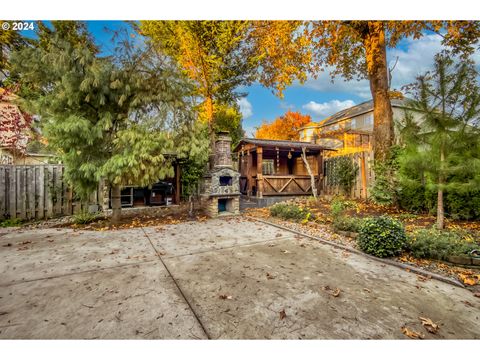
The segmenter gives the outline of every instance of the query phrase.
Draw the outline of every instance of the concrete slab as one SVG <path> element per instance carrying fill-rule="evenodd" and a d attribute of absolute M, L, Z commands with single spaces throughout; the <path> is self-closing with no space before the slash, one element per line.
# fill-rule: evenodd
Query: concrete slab
<path fill-rule="evenodd" d="M 83 231 L 74 231 L 70 229 L 44 229 L 40 230 L 18 231 L 0 237 L 0 285 L 10 284 L 22 281 L 38 279 L 96 269 L 134 263 L 156 259 L 155 254 L 148 240 L 141 229 L 131 229 L 113 232 Z"/>
<path fill-rule="evenodd" d="M 480 307 L 478 301 L 469 291 L 434 280 L 419 281 L 416 275 L 357 255 L 342 252 L 306 238 L 279 239 L 275 245 L 259 244 L 166 259 L 167 265 L 174 274 L 183 291 L 191 301 L 200 319 L 213 338 L 238 339 L 398 339 L 406 338 L 401 331 L 402 326 L 424 333 L 426 338 L 445 339 L 451 338 L 464 339 L 480 339 Z M 441 327 L 437 335 L 429 334 L 420 323 L 419 316 L 430 318 Z M 341 289 L 338 297 L 333 296 L 335 288 Z M 287 317 L 282 319 L 280 314 L 283 309 Z"/>
<path fill-rule="evenodd" d="M 172 225 L 167 225 L 160 228 L 145 228 L 146 233 L 157 250 L 162 252 L 166 258 L 173 256 L 185 255 L 243 245 L 280 239 L 279 238 L 291 237 L 292 233 L 265 224 L 260 222 L 249 221 L 237 216 L 237 217 L 220 218 L 202 222 L 189 222 Z"/>
<path fill-rule="evenodd" d="M 480 338 L 480 302 L 469 291 L 433 280 L 422 281 L 415 275 L 361 256 L 344 252 L 315 241 L 269 225 L 238 218 L 233 218 L 167 225 L 160 230 L 153 228 L 97 232 L 54 229 L 1 232 L 0 237 L 0 338 L 37 339 L 78 338 L 180 338 L 184 339 L 205 337 L 202 327 L 195 317 L 194 310 L 211 338 L 246 339 L 384 339 L 403 338 L 402 326 L 421 332 L 428 338 L 448 339 Z M 427 333 L 419 321 L 419 316 L 428 317 L 441 327 L 436 335 Z M 161 257 L 173 274 L 172 279 L 159 260 L 150 241 L 165 254 Z M 184 299 L 173 278 L 177 281 L 188 302 Z M 340 288 L 339 296 L 334 296 L 335 288 Z"/>
<path fill-rule="evenodd" d="M 0 338 L 5 339 L 172 339 L 196 339 L 206 337 L 166 271 L 159 260 L 143 264 L 123 266 L 104 270 L 73 274 L 45 280 L 41 280 L 0 287 Z"/>

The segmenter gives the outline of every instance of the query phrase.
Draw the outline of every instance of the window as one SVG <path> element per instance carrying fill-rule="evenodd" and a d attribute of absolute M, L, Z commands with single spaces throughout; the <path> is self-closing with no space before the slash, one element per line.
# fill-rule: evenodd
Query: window
<path fill-rule="evenodd" d="M 265 175 L 274 175 L 275 173 L 274 160 L 272 159 L 264 159 L 262 165 L 262 174 Z"/>

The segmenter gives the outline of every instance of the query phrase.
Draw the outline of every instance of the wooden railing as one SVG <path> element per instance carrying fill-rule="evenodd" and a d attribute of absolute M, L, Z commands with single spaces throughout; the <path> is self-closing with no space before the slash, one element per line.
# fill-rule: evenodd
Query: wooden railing
<path fill-rule="evenodd" d="M 311 180 L 310 176 L 306 175 L 263 175 L 263 195 L 307 195 L 312 193 L 311 184 Z M 318 182 L 318 176 L 316 176 L 314 181 Z"/>

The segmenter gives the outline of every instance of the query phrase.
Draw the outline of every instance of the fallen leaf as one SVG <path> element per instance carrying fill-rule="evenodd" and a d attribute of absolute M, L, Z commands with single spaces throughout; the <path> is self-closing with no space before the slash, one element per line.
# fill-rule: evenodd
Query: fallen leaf
<path fill-rule="evenodd" d="M 464 300 L 466 301 L 461 301 L 466 305 L 472 307 L 474 306 L 471 302 Z"/>
<path fill-rule="evenodd" d="M 409 329 L 406 327 L 402 327 L 401 330 L 403 334 L 410 338 L 415 339 L 424 339 L 424 335 L 422 334 Z"/>
<path fill-rule="evenodd" d="M 286 250 L 281 251 L 286 254 L 286 253 L 290 253 L 288 252 L 290 251 Z"/>
<path fill-rule="evenodd" d="M 369 293 L 371 293 L 371 290 L 367 288 L 363 288 L 363 290 Z"/>
<path fill-rule="evenodd" d="M 419 317 L 420 321 L 421 319 L 422 324 L 429 333 L 435 334 L 438 332 L 439 328 L 440 327 L 436 324 L 430 319 L 429 318 Z"/>
<path fill-rule="evenodd" d="M 473 295 L 476 297 L 480 298 L 480 292 L 475 292 Z"/>
<path fill-rule="evenodd" d="M 267 279 L 275 279 L 275 276 L 269 273 L 266 274 Z"/>
<path fill-rule="evenodd" d="M 330 295 L 334 297 L 338 297 L 340 294 L 341 290 L 339 288 L 331 289 L 329 285 L 323 287 L 323 290 L 327 291 Z"/>
<path fill-rule="evenodd" d="M 285 310 L 284 309 L 279 312 L 280 317 L 280 321 L 281 320 L 285 319 L 287 315 L 286 314 Z"/>
<path fill-rule="evenodd" d="M 220 295 L 219 298 L 223 300 L 231 300 L 232 298 L 232 296 L 228 295 Z"/>
<path fill-rule="evenodd" d="M 278 233 L 274 236 L 276 237 L 280 237 L 283 235 L 280 233 Z"/>

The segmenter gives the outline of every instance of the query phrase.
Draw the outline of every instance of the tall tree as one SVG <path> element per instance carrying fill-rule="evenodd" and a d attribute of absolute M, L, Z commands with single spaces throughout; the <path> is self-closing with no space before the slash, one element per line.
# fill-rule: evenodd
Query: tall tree
<path fill-rule="evenodd" d="M 168 60 L 150 48 L 138 49 L 131 47 L 119 53 L 118 57 L 98 58 L 94 49 L 81 43 L 72 43 L 63 39 L 61 35 L 53 32 L 48 47 L 38 46 L 24 49 L 12 55 L 13 68 L 20 76 L 22 85 L 28 90 L 24 92 L 25 104 L 35 113 L 40 115 L 44 132 L 51 146 L 57 149 L 65 166 L 67 179 L 79 194 L 87 194 L 96 187 L 100 179 L 105 179 L 112 187 L 112 223 L 118 222 L 121 214 L 120 191 L 122 185 L 135 185 L 146 186 L 168 176 L 173 176 L 172 155 L 176 150 L 188 157 L 188 144 L 194 144 L 194 140 L 181 144 L 177 143 L 186 136 L 178 136 L 179 132 L 195 135 L 192 108 L 186 100 L 191 87 Z"/>
<path fill-rule="evenodd" d="M 287 111 L 285 114 L 277 118 L 271 123 L 264 122 L 257 130 L 254 137 L 261 139 L 286 140 L 299 140 L 299 129 L 312 121 L 310 115 L 304 115 L 298 112 Z"/>
<path fill-rule="evenodd" d="M 444 193 L 450 189 L 457 191 L 480 188 L 480 130 L 477 125 L 480 118 L 480 88 L 477 82 L 478 74 L 473 63 L 468 61 L 454 62 L 450 57 L 443 55 L 436 55 L 434 72 L 419 77 L 412 92 L 416 99 L 409 105 L 423 115 L 418 120 L 408 115 L 404 120 L 402 138 L 405 144 L 404 152 L 400 159 L 400 170 L 404 177 L 403 181 L 423 181 L 430 188 L 437 192 L 437 229 L 444 229 Z"/>
<path fill-rule="evenodd" d="M 248 56 L 242 50 L 245 44 L 244 40 L 250 24 L 246 21 L 142 21 L 140 25 L 140 32 L 151 39 L 152 44 L 163 51 L 174 59 L 184 71 L 187 76 L 195 82 L 198 93 L 201 99 L 201 107 L 200 117 L 208 124 L 213 142 L 213 134 L 216 108 L 216 104 L 231 103 L 240 95 L 237 91 L 238 87 L 249 83 L 254 80 L 254 67 Z"/>
<path fill-rule="evenodd" d="M 25 46 L 29 44 L 29 39 L 25 38 L 20 32 L 11 30 L 5 30 L 2 28 L 0 28 L 0 86 L 5 86 L 10 85 L 13 83 L 8 81 L 10 66 L 9 57 L 11 52 L 20 49 Z M 10 24 L 11 28 L 11 22 L 7 22 Z M 2 23 L 6 23 L 3 20 Z"/>
<path fill-rule="evenodd" d="M 401 39 L 408 37 L 421 38 L 427 30 L 441 34 L 443 44 L 451 48 L 454 53 L 471 54 L 474 50 L 480 36 L 480 23 L 476 21 L 325 21 L 303 22 L 274 22 L 263 21 L 254 23 L 250 35 L 258 56 L 262 73 L 260 79 L 263 84 L 276 88 L 280 94 L 285 87 L 297 79 L 304 81 L 307 75 L 317 76 L 320 71 L 329 70 L 333 77 L 342 75 L 346 80 L 368 78 L 374 105 L 374 145 L 375 159 L 382 161 L 388 157 L 388 152 L 393 140 L 393 118 L 389 94 L 389 71 L 386 58 L 387 48 L 394 48 Z M 288 55 L 283 57 L 283 52 Z"/>

